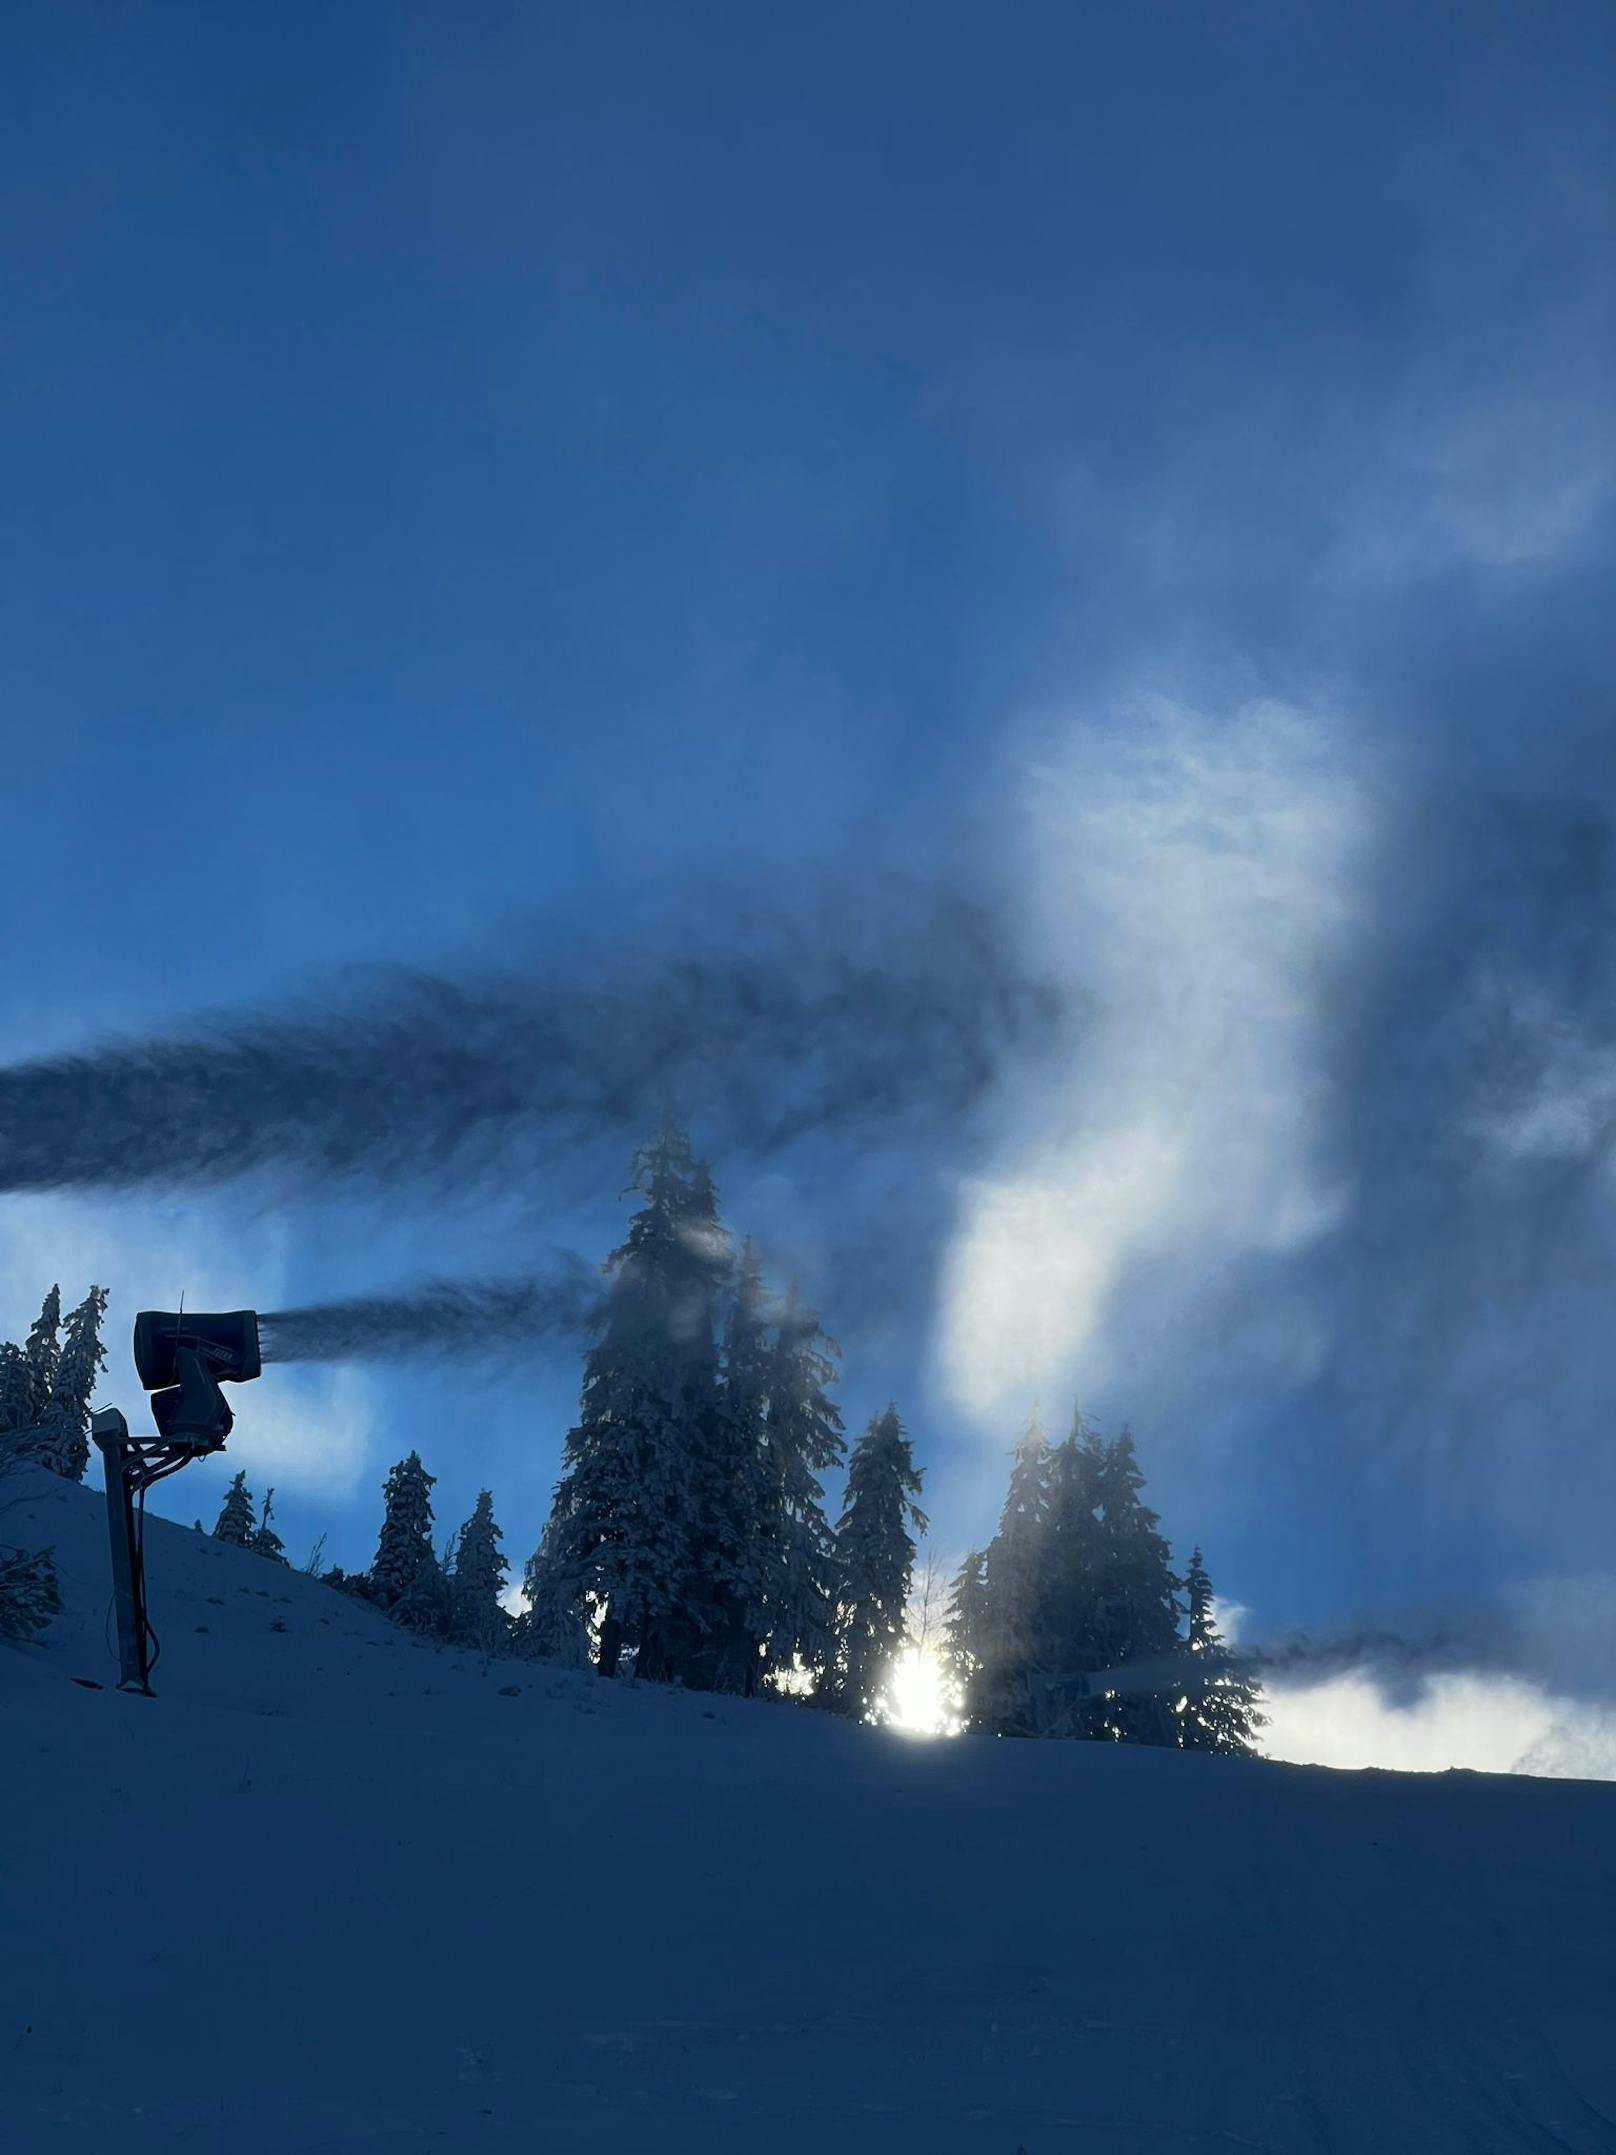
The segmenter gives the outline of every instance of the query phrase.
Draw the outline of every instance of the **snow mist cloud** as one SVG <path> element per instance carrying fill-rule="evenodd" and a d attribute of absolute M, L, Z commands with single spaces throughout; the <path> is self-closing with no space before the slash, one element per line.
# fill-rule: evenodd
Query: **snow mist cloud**
<path fill-rule="evenodd" d="M 374 1360 L 418 1357 L 475 1359 L 497 1349 L 504 1355 L 545 1353 L 561 1341 L 581 1338 L 601 1301 L 601 1278 L 581 1260 L 562 1254 L 548 1275 L 506 1280 L 429 1280 L 391 1295 L 371 1295 L 259 1314 L 260 1338 L 265 1363 Z"/>
<path fill-rule="evenodd" d="M 0 1190 L 208 1186 L 256 1174 L 278 1195 L 440 1178 L 458 1188 L 509 1181 L 515 1163 L 572 1158 L 579 1146 L 631 1148 L 667 1110 L 698 1120 L 709 1148 L 766 1156 L 805 1134 L 878 1132 L 889 1141 L 948 1132 L 970 1113 L 1005 1067 L 1059 1034 L 1058 999 L 1012 962 L 1006 927 L 991 908 L 958 896 L 886 887 L 868 906 L 800 924 L 730 922 L 723 942 L 660 961 L 612 954 L 547 978 L 374 975 L 308 1008 L 224 1016 L 192 1025 L 177 1038 L 134 1041 L 0 1070 Z"/>
<path fill-rule="evenodd" d="M 1223 723 L 1161 699 L 1136 710 L 1125 725 L 1080 730 L 1033 774 L 1028 790 L 1029 944 L 1092 1002 L 1082 1052 L 1061 1086 L 1008 1099 L 1013 1130 L 999 1171 L 970 1183 L 947 1276 L 941 1345 L 946 1376 L 963 1407 L 999 1432 L 1035 1395 L 1074 1380 L 1101 1387 L 1114 1372 L 1106 1320 L 1124 1273 L 1148 1257 L 1167 1264 L 1155 1298 L 1165 1307 L 1237 1253 L 1293 1250 L 1334 1219 L 1341 1199 L 1317 1157 L 1316 1128 L 1323 1076 L 1315 1003 L 1321 973 L 1355 917 L 1354 861 L 1369 815 L 1364 793 L 1335 759 L 1325 730 L 1294 709 L 1263 703 Z"/>

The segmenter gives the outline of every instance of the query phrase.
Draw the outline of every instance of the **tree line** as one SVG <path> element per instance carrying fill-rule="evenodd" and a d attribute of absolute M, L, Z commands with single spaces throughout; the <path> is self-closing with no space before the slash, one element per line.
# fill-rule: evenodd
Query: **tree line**
<path fill-rule="evenodd" d="M 565 1439 L 561 1476 L 538 1548 L 524 1569 L 525 1612 L 512 1620 L 501 1605 L 506 1566 L 489 1494 L 444 1552 L 433 1549 L 432 1477 L 413 1451 L 388 1476 L 377 1557 L 366 1575 L 326 1575 L 423 1634 L 706 1691 L 791 1693 L 860 1717 L 874 1711 L 891 1657 L 903 1646 L 923 1478 L 895 1405 L 876 1414 L 849 1454 L 834 1398 L 839 1351 L 794 1287 L 773 1293 L 749 1240 L 737 1252 L 720 1221 L 712 1171 L 671 1123 L 636 1154 L 630 1184 L 643 1201 L 605 1266 L 607 1288 L 584 1361 L 579 1418 Z M 826 1515 L 824 1477 L 846 1464 L 846 1495 L 835 1527 Z"/>
<path fill-rule="evenodd" d="M 427 1635 L 711 1691 L 790 1693 L 862 1717 L 876 1710 L 894 1657 L 909 1641 L 908 1612 L 922 1478 L 895 1407 L 876 1415 L 848 1457 L 835 1401 L 838 1351 L 794 1288 L 771 1294 L 749 1241 L 736 1254 L 721 1223 L 710 1169 L 670 1125 L 636 1156 L 631 1184 L 643 1201 L 607 1266 L 608 1290 L 584 1364 L 580 1407 L 540 1546 L 524 1570 L 525 1612 L 513 1620 L 501 1605 L 506 1568 L 489 1495 L 441 1555 L 432 1549 L 431 1477 L 414 1452 L 389 1475 L 381 1540 L 371 1574 L 344 1583 Z M 1052 1446 L 1035 1416 L 1014 1452 L 1004 1511 L 992 1541 L 966 1557 L 952 1586 L 943 1649 L 965 1729 L 1249 1753 L 1262 1722 L 1256 1682 L 1218 1630 L 1211 1582 L 1198 1548 L 1181 1578 L 1150 1507 L 1130 1430 L 1109 1443 L 1077 1412 L 1069 1436 Z M 826 1515 L 824 1481 L 846 1459 L 845 1499 L 835 1527 Z"/>
<path fill-rule="evenodd" d="M 833 1393 L 840 1353 L 793 1285 L 775 1293 L 749 1240 L 736 1247 L 721 1221 L 711 1170 L 671 1122 L 635 1155 L 630 1186 L 641 1202 L 604 1268 L 607 1284 L 584 1360 L 579 1407 L 539 1546 L 524 1568 L 522 1613 L 506 1609 L 509 1568 L 489 1491 L 443 1547 L 434 1547 L 433 1477 L 413 1450 L 388 1473 L 377 1552 L 367 1572 L 319 1571 L 320 1544 L 306 1568 L 428 1639 L 716 1692 L 787 1694 L 864 1719 L 877 1713 L 895 1656 L 906 1646 L 922 1477 L 895 1405 L 876 1414 L 849 1452 Z M 1002 1736 L 1068 1737 L 1245 1753 L 1262 1723 L 1256 1682 L 1222 1638 L 1200 1549 L 1179 1578 L 1144 1486 L 1130 1430 L 1108 1442 L 1076 1411 L 1068 1437 L 1052 1445 L 1035 1416 L 1016 1447 L 997 1533 L 963 1561 L 950 1592 L 943 1652 L 964 1729 Z M 106 1293 L 95 1287 L 65 1322 L 54 1287 L 23 1348 L 0 1344 L 0 1440 L 70 1478 L 83 1479 Z M 212 1529 L 219 1539 L 284 1564 L 270 1489 L 259 1508 L 238 1472 Z M 844 1497 L 834 1526 L 826 1510 L 826 1478 L 845 1467 Z"/>

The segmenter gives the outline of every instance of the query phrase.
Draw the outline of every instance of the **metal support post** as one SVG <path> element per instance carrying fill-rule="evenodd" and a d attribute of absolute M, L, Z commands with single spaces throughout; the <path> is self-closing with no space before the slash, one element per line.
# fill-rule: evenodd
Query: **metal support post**
<path fill-rule="evenodd" d="M 139 1592 L 133 1498 L 128 1471 L 131 1446 L 125 1416 L 115 1408 L 99 1411 L 92 1416 L 91 1435 L 103 1458 L 107 1516 L 120 1671 L 119 1687 L 150 1694 L 147 1635 L 143 1597 Z"/>
<path fill-rule="evenodd" d="M 144 1496 L 148 1488 L 215 1446 L 164 1439 L 131 1439 L 123 1413 L 108 1408 L 92 1415 L 91 1436 L 103 1454 L 109 1539 L 120 1666 L 119 1689 L 151 1695 L 150 1676 L 155 1659 L 153 1633 L 148 1619 L 144 1570 Z"/>

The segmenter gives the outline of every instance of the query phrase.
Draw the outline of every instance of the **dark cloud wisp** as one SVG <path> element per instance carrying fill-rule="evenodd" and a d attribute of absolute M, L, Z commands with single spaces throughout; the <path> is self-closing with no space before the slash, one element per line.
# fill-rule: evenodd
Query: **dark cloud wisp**
<path fill-rule="evenodd" d="M 668 1111 L 693 1120 L 716 1152 L 767 1157 L 804 1135 L 921 1140 L 959 1128 L 1007 1064 L 1051 1048 L 1064 1030 L 1060 1000 L 1015 963 L 1008 927 L 995 909 L 947 896 L 884 904 L 876 924 L 838 933 L 781 923 L 733 935 L 724 947 L 666 959 L 623 955 L 555 977 L 488 976 L 457 980 L 417 972 L 373 976 L 307 1007 L 202 1020 L 174 1039 L 135 1040 L 0 1070 L 0 1190 L 207 1186 L 260 1175 L 279 1196 L 319 1191 L 334 1182 L 376 1188 L 437 1177 L 460 1187 L 500 1184 L 518 1161 L 565 1160 L 583 1146 L 631 1147 Z"/>

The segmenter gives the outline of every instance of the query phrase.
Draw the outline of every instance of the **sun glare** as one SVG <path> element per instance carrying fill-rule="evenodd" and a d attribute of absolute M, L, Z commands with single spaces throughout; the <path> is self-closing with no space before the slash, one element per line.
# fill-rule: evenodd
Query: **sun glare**
<path fill-rule="evenodd" d="M 958 1701 L 949 1678 L 936 1656 L 923 1648 L 909 1648 L 894 1662 L 890 1680 L 877 1717 L 882 1724 L 908 1736 L 931 1738 L 959 1735 Z"/>

